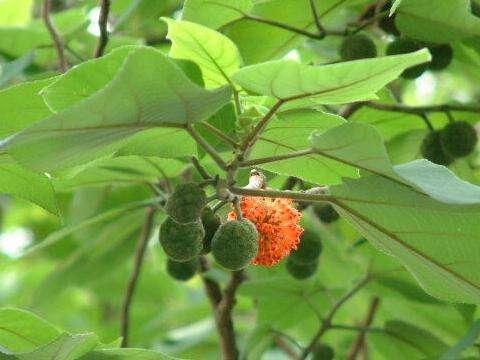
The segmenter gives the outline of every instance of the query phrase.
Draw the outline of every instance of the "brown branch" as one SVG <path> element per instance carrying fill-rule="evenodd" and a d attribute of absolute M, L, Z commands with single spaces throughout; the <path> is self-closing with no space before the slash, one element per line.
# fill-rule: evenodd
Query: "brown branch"
<path fill-rule="evenodd" d="M 274 336 L 273 340 L 276 346 L 280 349 L 292 359 L 298 359 L 298 356 L 297 351 L 294 350 L 287 341 L 279 335 L 275 335 L 277 336 Z"/>
<path fill-rule="evenodd" d="M 365 345 L 366 331 L 362 329 L 359 333 L 348 355 L 347 360 L 355 360 Z M 370 327 L 375 315 L 379 305 L 380 300 L 377 296 L 371 301 L 367 315 L 363 324 L 364 327 L 366 328 Z"/>
<path fill-rule="evenodd" d="M 99 40 L 97 46 L 94 51 L 94 59 L 102 56 L 107 45 L 109 39 L 108 34 L 108 20 L 110 8 L 110 0 L 101 0 L 101 6 L 100 15 L 98 21 L 100 31 L 100 35 Z"/>
<path fill-rule="evenodd" d="M 191 160 L 192 164 L 201 176 L 203 179 L 208 180 L 212 179 L 212 178 L 208 173 L 206 169 L 201 165 L 197 157 L 193 156 L 192 155 Z"/>
<path fill-rule="evenodd" d="M 121 328 L 120 332 L 122 338 L 121 347 L 127 347 L 128 345 L 129 317 L 130 309 L 135 291 L 138 278 L 139 278 L 141 268 L 144 258 L 145 252 L 153 227 L 153 223 L 155 212 L 155 207 L 149 207 L 146 212 L 144 225 L 137 245 L 134 261 L 134 265 L 133 270 L 128 281 L 122 305 L 120 323 L 121 321 Z"/>
<path fill-rule="evenodd" d="M 354 103 L 350 103 L 341 108 L 337 115 L 339 115 L 346 119 L 347 119 L 350 117 L 361 108 L 364 104 L 365 103 L 360 102 L 356 102 Z"/>
<path fill-rule="evenodd" d="M 237 290 L 241 283 L 245 280 L 245 273 L 241 270 L 239 271 L 233 271 L 231 277 L 230 281 L 225 288 L 222 299 L 217 307 L 216 316 L 216 320 L 217 330 L 220 336 L 220 340 L 223 357 L 224 360 L 238 360 L 239 354 L 237 347 L 232 317 L 232 312 L 236 302 L 236 298 L 235 295 Z"/>
<path fill-rule="evenodd" d="M 480 105 L 473 105 L 451 104 L 434 105 L 424 106 L 417 106 L 413 107 L 400 104 L 389 104 L 379 103 L 370 101 L 368 102 L 364 102 L 363 105 L 380 110 L 413 114 L 420 115 L 427 112 L 439 112 L 456 111 L 460 111 L 480 113 Z"/>
<path fill-rule="evenodd" d="M 279 155 L 262 158 L 248 160 L 240 162 L 239 167 L 248 167 L 266 163 L 276 162 L 277 161 L 289 159 L 313 154 L 317 153 L 315 149 L 303 149 L 305 150 L 300 150 L 290 153 Z"/>
<path fill-rule="evenodd" d="M 50 16 L 50 0 L 44 0 L 42 8 L 42 17 L 46 27 L 54 43 L 56 50 L 58 58 L 59 64 L 59 68 L 62 73 L 66 72 L 68 69 L 68 64 L 65 55 L 65 48 L 64 43 Z"/>
<path fill-rule="evenodd" d="M 330 329 L 332 324 L 332 320 L 335 315 L 340 308 L 353 296 L 371 280 L 370 275 L 366 275 L 362 280 L 357 283 L 354 287 L 340 298 L 332 307 L 327 315 L 323 320 L 319 329 L 307 347 L 303 352 L 300 358 L 302 360 L 306 359 L 309 354 L 314 350 L 324 333 Z"/>
<path fill-rule="evenodd" d="M 216 312 L 216 309 L 222 298 L 221 290 L 219 284 L 215 281 L 208 278 L 204 276 L 204 273 L 209 270 L 209 265 L 206 258 L 203 256 L 199 256 L 201 276 L 203 282 L 206 293 L 215 312 Z"/>

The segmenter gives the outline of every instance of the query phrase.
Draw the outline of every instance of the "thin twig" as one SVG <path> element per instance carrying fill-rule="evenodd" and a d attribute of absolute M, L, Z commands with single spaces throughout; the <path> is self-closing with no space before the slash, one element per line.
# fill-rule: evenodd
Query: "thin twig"
<path fill-rule="evenodd" d="M 365 103 L 360 102 L 356 102 L 354 103 L 350 103 L 341 108 L 337 115 L 339 115 L 346 119 L 347 119 L 350 117 L 361 108 L 364 104 Z"/>
<path fill-rule="evenodd" d="M 243 270 L 232 272 L 231 278 L 224 291 L 222 299 L 217 307 L 216 318 L 217 329 L 220 336 L 220 340 L 223 357 L 224 360 L 237 360 L 239 353 L 237 348 L 232 316 L 232 312 L 236 302 L 236 292 L 241 283 L 246 279 Z"/>
<path fill-rule="evenodd" d="M 310 0 L 310 6 L 312 14 L 314 18 L 315 24 L 317 28 L 319 36 L 320 35 L 326 36 L 325 35 L 325 30 L 320 21 L 320 16 L 319 16 L 317 7 L 315 3 L 315 0 Z"/>
<path fill-rule="evenodd" d="M 211 180 L 212 178 L 208 173 L 206 169 L 201 165 L 197 157 L 193 156 L 191 157 L 191 161 L 193 165 L 203 179 L 207 180 Z"/>
<path fill-rule="evenodd" d="M 121 347 L 128 347 L 129 325 L 129 317 L 130 309 L 135 291 L 138 278 L 139 278 L 141 268 L 144 258 L 145 252 L 153 227 L 153 223 L 155 212 L 155 207 L 149 207 L 146 211 L 145 220 L 141 235 L 138 242 L 134 260 L 134 265 L 133 270 L 128 281 L 124 296 L 121 312 L 121 316 L 120 320 L 121 324 L 121 329 L 120 333 L 122 338 Z"/>
<path fill-rule="evenodd" d="M 101 6 L 99 18 L 98 23 L 100 31 L 100 35 L 98 43 L 96 48 L 94 52 L 94 57 L 97 58 L 102 56 L 107 45 L 109 39 L 108 32 L 108 20 L 110 8 L 110 0 L 101 0 Z"/>
<path fill-rule="evenodd" d="M 289 198 L 295 200 L 316 202 L 335 201 L 335 198 L 330 195 L 326 194 L 322 192 L 309 192 L 287 191 L 282 191 L 266 189 L 267 190 L 259 189 L 247 189 L 242 187 L 232 186 L 229 189 L 231 192 L 237 195 L 254 196 L 260 197 L 281 198 Z"/>
<path fill-rule="evenodd" d="M 254 159 L 243 161 L 240 163 L 240 167 L 248 167 L 257 165 L 267 163 L 283 160 L 293 158 L 300 157 L 316 153 L 316 149 L 303 149 L 305 150 L 301 150 L 290 153 L 279 155 L 262 158 Z"/>
<path fill-rule="evenodd" d="M 54 25 L 51 19 L 50 14 L 50 0 L 44 0 L 42 8 L 42 17 L 46 27 L 49 32 L 52 39 L 54 43 L 57 53 L 59 64 L 59 68 L 62 73 L 66 72 L 68 69 L 68 64 L 66 59 L 64 49 L 65 51 L 64 43 L 58 31 Z"/>
<path fill-rule="evenodd" d="M 359 354 L 361 350 L 365 345 L 366 331 L 362 329 L 359 333 L 348 355 L 347 360 L 355 360 Z M 380 300 L 378 297 L 374 297 L 371 302 L 363 325 L 366 328 L 370 327 L 371 323 L 372 323 L 380 302 Z"/>
<path fill-rule="evenodd" d="M 432 105 L 424 106 L 414 106 L 414 107 L 401 104 L 388 104 L 373 102 L 372 101 L 363 103 L 365 106 L 381 110 L 413 114 L 421 114 L 427 112 L 437 112 L 456 111 L 460 111 L 480 113 L 480 105 L 473 105 L 451 104 Z"/>
<path fill-rule="evenodd" d="M 226 170 L 227 170 L 227 166 L 226 162 L 222 159 L 218 152 L 195 130 L 191 124 L 187 124 L 185 128 L 186 130 L 199 145 L 208 153 L 221 169 Z"/>
<path fill-rule="evenodd" d="M 242 220 L 242 218 L 243 218 L 240 204 L 240 200 L 238 196 L 236 196 L 232 202 L 232 203 L 237 220 Z"/>
<path fill-rule="evenodd" d="M 368 274 L 360 281 L 350 290 L 345 294 L 334 304 L 325 318 L 322 322 L 319 329 L 309 344 L 305 349 L 302 354 L 300 358 L 302 360 L 306 359 L 308 355 L 312 352 L 325 332 L 330 329 L 332 320 L 335 315 L 340 308 L 354 295 L 362 288 L 371 280 L 371 276 Z"/>
<path fill-rule="evenodd" d="M 205 121 L 204 121 L 200 123 L 200 124 L 207 128 L 211 132 L 220 139 L 235 148 L 237 148 L 239 145 L 235 140 L 214 126 L 209 123 Z"/>
<path fill-rule="evenodd" d="M 287 355 L 292 359 L 298 359 L 298 355 L 296 351 L 291 347 L 289 343 L 285 341 L 286 340 L 279 335 L 275 335 L 277 336 L 274 336 L 273 340 L 277 347 L 280 349 Z"/>
<path fill-rule="evenodd" d="M 386 333 L 385 329 L 378 327 L 373 327 L 355 326 L 339 324 L 332 324 L 330 327 L 331 330 L 343 330 L 350 331 L 363 332 L 367 332 Z"/>
<path fill-rule="evenodd" d="M 216 312 L 216 309 L 222 298 L 221 290 L 219 284 L 215 281 L 205 276 L 204 273 L 209 270 L 209 265 L 207 260 L 204 255 L 199 257 L 200 265 L 201 277 L 203 282 L 206 293 L 215 312 Z"/>

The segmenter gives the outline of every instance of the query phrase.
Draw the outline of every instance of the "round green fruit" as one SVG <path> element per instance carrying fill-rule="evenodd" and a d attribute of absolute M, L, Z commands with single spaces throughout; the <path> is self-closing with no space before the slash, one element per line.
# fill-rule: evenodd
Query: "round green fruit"
<path fill-rule="evenodd" d="M 301 264 L 308 264 L 316 261 L 320 255 L 322 250 L 322 245 L 319 237 L 316 233 L 311 230 L 306 229 L 301 237 L 300 244 L 297 250 L 293 251 L 289 256 L 290 259 L 296 263 Z"/>
<path fill-rule="evenodd" d="M 471 0 L 471 11 L 474 16 L 480 17 L 480 1 L 478 0 Z"/>
<path fill-rule="evenodd" d="M 440 136 L 440 131 L 430 131 L 425 137 L 422 142 L 421 149 L 422 156 L 427 159 L 434 163 L 447 166 L 453 162 L 454 158 L 444 150 Z"/>
<path fill-rule="evenodd" d="M 229 221 L 219 227 L 212 240 L 211 247 L 213 256 L 217 263 L 229 270 L 239 270 L 247 266 L 256 257 L 258 250 L 258 233 L 255 226 L 248 220 L 237 220 Z"/>
<path fill-rule="evenodd" d="M 313 360 L 333 360 L 335 355 L 334 349 L 331 346 L 323 344 L 320 344 L 314 349 L 313 354 Z"/>
<path fill-rule="evenodd" d="M 438 71 L 443 69 L 447 67 L 451 63 L 453 56 L 453 48 L 448 44 L 442 44 L 436 45 L 429 46 L 429 50 L 432 56 L 432 59 L 429 65 L 429 69 L 434 71 Z"/>
<path fill-rule="evenodd" d="M 308 278 L 315 274 L 318 267 L 318 260 L 308 263 L 298 263 L 290 257 L 288 257 L 286 263 L 286 268 L 290 275 L 295 278 L 299 280 L 303 280 Z"/>
<path fill-rule="evenodd" d="M 323 205 L 319 204 L 314 207 L 314 211 L 319 220 L 320 220 L 325 223 L 331 223 L 339 219 L 339 215 L 336 211 L 333 206 L 329 204 Z"/>
<path fill-rule="evenodd" d="M 440 139 L 444 149 L 452 156 L 456 158 L 466 156 L 473 152 L 478 141 L 478 136 L 473 126 L 467 122 L 463 121 L 457 121 L 449 124 L 440 132 Z"/>
<path fill-rule="evenodd" d="M 205 231 L 205 235 L 203 241 L 203 253 L 209 253 L 211 250 L 211 245 L 212 239 L 219 226 L 221 225 L 221 221 L 219 216 L 213 212 L 213 210 L 209 207 L 205 207 L 201 215 L 201 220 Z"/>
<path fill-rule="evenodd" d="M 203 248 L 203 239 L 205 232 L 201 223 L 199 220 L 188 223 L 179 223 L 170 217 L 167 218 L 160 227 L 160 243 L 166 254 L 172 259 L 176 261 L 183 262 L 188 261 L 199 255 Z"/>
<path fill-rule="evenodd" d="M 409 53 L 417 51 L 422 48 L 420 44 L 413 40 L 401 38 L 398 38 L 392 42 L 387 46 L 386 53 L 388 55 L 396 55 Z M 403 71 L 404 72 L 400 75 L 404 78 L 409 79 L 413 79 L 418 77 L 424 73 L 428 68 L 428 63 L 425 63 L 411 67 Z"/>
<path fill-rule="evenodd" d="M 197 257 L 185 262 L 178 262 L 171 259 L 167 259 L 167 266 L 166 264 L 167 273 L 172 277 L 180 281 L 186 281 L 190 279 L 195 275 L 198 270 L 199 266 L 199 261 Z"/>
<path fill-rule="evenodd" d="M 377 56 L 377 50 L 374 42 L 367 36 L 363 34 L 357 34 L 345 37 L 340 47 L 340 55 L 342 59 L 347 61 L 360 59 L 367 58 L 372 58 Z"/>
<path fill-rule="evenodd" d="M 193 222 L 200 218 L 202 210 L 206 205 L 207 201 L 206 195 L 203 189 L 195 183 L 184 183 L 186 184 L 181 184 L 176 187 L 173 193 L 169 198 L 166 204 L 166 213 L 178 222 L 185 223 Z"/>

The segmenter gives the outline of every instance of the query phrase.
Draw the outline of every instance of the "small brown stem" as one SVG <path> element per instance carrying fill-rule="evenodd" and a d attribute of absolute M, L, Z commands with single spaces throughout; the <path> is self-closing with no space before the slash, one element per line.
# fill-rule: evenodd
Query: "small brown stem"
<path fill-rule="evenodd" d="M 234 211 L 236 215 L 237 220 L 242 220 L 242 218 L 243 218 L 241 209 L 240 204 L 240 200 L 238 196 L 232 201 L 233 208 L 234 206 Z"/>
<path fill-rule="evenodd" d="M 316 153 L 316 150 L 312 149 L 303 149 L 305 150 L 301 150 L 290 153 L 268 157 L 262 158 L 254 159 L 243 161 L 240 163 L 240 167 L 248 167 L 266 163 L 269 163 L 277 161 L 284 160 L 297 157 L 300 157 Z"/>
<path fill-rule="evenodd" d="M 209 265 L 207 260 L 204 255 L 199 257 L 200 265 L 201 275 L 204 286 L 206 293 L 215 312 L 218 305 L 222 299 L 222 295 L 221 290 L 219 284 L 215 281 L 210 279 L 203 274 L 209 270 Z"/>
<path fill-rule="evenodd" d="M 321 323 L 321 325 L 319 329 L 307 347 L 303 352 L 300 358 L 302 360 L 306 359 L 310 353 L 314 350 L 324 333 L 330 329 L 332 324 L 331 323 L 333 318 L 341 307 L 353 296 L 371 280 L 371 276 L 368 274 L 360 281 L 350 290 L 345 294 L 334 304 L 325 318 Z"/>
<path fill-rule="evenodd" d="M 96 48 L 94 52 L 94 59 L 102 56 L 107 45 L 109 39 L 108 32 L 108 19 L 110 8 L 110 0 L 101 0 L 101 8 L 98 23 L 100 31 L 100 35 L 98 43 Z"/>
<path fill-rule="evenodd" d="M 208 180 L 212 179 L 212 178 L 208 173 L 205 168 L 201 165 L 197 157 L 193 156 L 191 157 L 191 161 L 193 165 L 203 179 Z"/>
<path fill-rule="evenodd" d="M 348 355 L 347 360 L 355 360 L 365 345 L 366 332 L 365 330 L 361 330 L 358 335 Z M 376 297 L 371 301 L 367 314 L 367 315 L 363 324 L 363 327 L 368 328 L 372 323 L 380 302 L 380 298 Z"/>
<path fill-rule="evenodd" d="M 320 21 L 320 16 L 319 16 L 317 7 L 315 3 L 315 0 L 311 0 L 309 1 L 312 14 L 314 18 L 315 23 L 318 31 L 318 35 L 323 36 L 321 35 L 325 36 L 326 34 L 325 30 Z"/>
<path fill-rule="evenodd" d="M 289 198 L 294 200 L 307 201 L 318 202 L 333 201 L 336 199 L 329 195 L 324 193 L 324 188 L 319 188 L 318 187 L 318 192 L 313 190 L 317 190 L 316 188 L 304 192 L 292 191 L 287 191 L 255 189 L 248 189 L 240 187 L 235 186 L 231 186 L 230 189 L 231 192 L 237 195 L 254 196 L 262 197 L 279 198 Z M 323 193 L 321 190 L 323 189 Z"/>
<path fill-rule="evenodd" d="M 274 336 L 273 340 L 277 347 L 280 349 L 287 355 L 292 359 L 296 360 L 298 357 L 297 351 L 294 350 L 287 341 L 279 335 L 275 335 L 277 336 Z"/>
<path fill-rule="evenodd" d="M 129 319 L 130 309 L 132 302 L 144 257 L 146 248 L 153 228 L 153 223 L 155 212 L 155 207 L 149 207 L 146 211 L 145 220 L 141 235 L 138 242 L 134 260 L 134 265 L 133 270 L 128 281 L 124 296 L 121 312 L 121 316 L 120 320 L 121 324 L 121 328 L 120 333 L 122 338 L 121 347 L 128 347 L 129 325 Z"/>
<path fill-rule="evenodd" d="M 46 27 L 54 43 L 57 53 L 59 64 L 59 68 L 62 73 L 66 72 L 68 69 L 68 64 L 65 55 L 65 48 L 64 43 L 50 16 L 50 0 L 44 0 L 42 8 L 42 17 Z"/>

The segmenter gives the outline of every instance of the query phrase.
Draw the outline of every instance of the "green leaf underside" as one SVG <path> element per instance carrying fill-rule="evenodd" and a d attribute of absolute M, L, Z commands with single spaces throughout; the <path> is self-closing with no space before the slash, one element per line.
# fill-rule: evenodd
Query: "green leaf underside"
<path fill-rule="evenodd" d="M 45 171 L 51 171 L 75 165 L 89 160 L 103 150 L 105 146 L 119 141 L 140 131 L 162 126 L 180 126 L 207 118 L 230 100 L 230 89 L 224 88 L 208 91 L 200 88 L 189 80 L 179 68 L 158 51 L 150 48 L 140 48 L 130 54 L 120 71 L 110 84 L 87 99 L 34 125 L 18 134 L 8 141 L 6 146 L 11 155 L 28 166 Z"/>
<path fill-rule="evenodd" d="M 240 66 L 240 57 L 237 49 L 234 43 L 229 39 L 220 33 L 206 27 L 187 21 L 177 21 L 166 18 L 162 18 L 168 25 L 169 31 L 167 36 L 172 42 L 169 55 L 173 58 L 190 60 L 195 62 L 200 68 L 207 88 L 218 87 L 232 82 L 230 79 L 231 74 L 238 70 Z"/>
<path fill-rule="evenodd" d="M 398 259 L 417 279 L 427 292 L 436 297 L 449 301 L 456 301 L 480 304 L 480 273 L 479 269 L 480 243 L 480 221 L 471 221 L 472 218 L 480 218 L 480 205 L 458 205 L 441 203 L 414 190 L 384 177 L 372 175 L 355 180 L 345 180 L 344 184 L 333 187 L 331 191 L 338 209 L 374 246 Z"/>
<path fill-rule="evenodd" d="M 467 38 L 480 36 L 480 19 L 470 12 L 470 0 L 459 0 L 439 1 L 433 6 L 431 0 L 403 0 L 399 8 L 395 23 L 399 30 L 403 35 L 411 37 L 418 40 L 429 41 L 437 43 L 446 43 Z"/>
<path fill-rule="evenodd" d="M 439 360 L 455 360 L 460 358 L 463 351 L 474 344 L 478 338 L 480 334 L 480 320 L 475 320 L 472 325 L 466 334 L 452 347 L 441 356 Z"/>
<path fill-rule="evenodd" d="M 312 103 L 323 104 L 339 104 L 375 98 L 375 93 L 388 83 L 396 78 L 408 67 L 429 61 L 431 57 L 426 49 L 408 54 L 353 61 L 321 66 L 308 66 L 289 60 L 272 61 L 256 65 L 252 65 L 241 69 L 233 75 L 233 80 L 248 91 L 258 94 L 271 96 L 284 101 L 292 101 L 309 97 Z"/>

